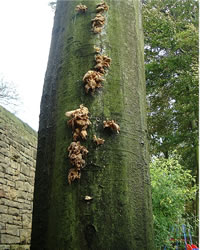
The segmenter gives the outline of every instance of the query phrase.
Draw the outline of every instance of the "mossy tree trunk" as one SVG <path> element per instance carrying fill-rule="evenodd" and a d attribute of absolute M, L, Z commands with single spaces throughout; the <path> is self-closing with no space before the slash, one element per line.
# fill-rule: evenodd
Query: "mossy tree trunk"
<path fill-rule="evenodd" d="M 107 249 L 114 250 L 153 249 L 151 192 L 147 155 L 144 66 L 143 57 L 143 43 L 140 2 L 139 0 L 123 0 L 119 1 L 107 0 L 109 11 L 105 13 L 106 23 L 101 34 L 94 34 L 91 30 L 91 19 L 95 17 L 97 0 L 81 1 L 89 8 L 85 14 L 78 13 L 74 10 L 79 1 L 58 1 L 53 31 L 49 60 L 45 80 L 41 105 L 38 148 L 35 184 L 32 235 L 31 249 L 49 249 L 84 250 L 88 249 L 103 250 Z M 67 157 L 67 148 L 72 141 L 72 129 L 68 127 L 65 112 L 78 108 L 81 103 L 90 110 L 90 119 L 93 124 L 89 126 L 87 141 L 80 141 L 89 151 L 85 168 L 81 172 L 81 179 L 69 185 L 67 180 L 70 163 Z M 111 66 L 105 76 L 104 86 L 93 95 L 86 94 L 82 80 L 85 73 L 95 65 L 94 56 L 94 46 L 102 48 L 105 55 L 111 57 L 112 61 Z M 106 118 L 115 120 L 120 126 L 120 133 L 109 133 L 103 129 L 103 122 Z M 94 134 L 105 139 L 106 144 L 96 147 L 92 140 Z M 84 200 L 85 195 L 94 198 L 90 201 Z"/>

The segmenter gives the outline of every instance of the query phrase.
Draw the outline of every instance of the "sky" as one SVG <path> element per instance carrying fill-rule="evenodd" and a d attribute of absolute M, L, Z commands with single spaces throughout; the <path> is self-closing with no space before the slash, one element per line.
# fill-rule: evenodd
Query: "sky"
<path fill-rule="evenodd" d="M 48 4 L 51 0 L 18 0 L 20 1 L 12 0 L 2 0 L 0 3 L 1 8 L 0 9 L 0 77 L 7 81 L 15 84 L 16 89 L 20 96 L 20 104 L 17 110 L 16 116 L 37 131 L 39 122 L 40 103 L 48 58 L 51 39 L 51 35 L 53 24 L 54 13 Z"/>

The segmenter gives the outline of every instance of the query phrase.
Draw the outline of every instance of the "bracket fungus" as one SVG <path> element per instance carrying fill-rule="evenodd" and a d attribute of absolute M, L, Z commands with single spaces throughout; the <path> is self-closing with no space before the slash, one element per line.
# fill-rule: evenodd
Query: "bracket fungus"
<path fill-rule="evenodd" d="M 68 177 L 68 183 L 70 184 L 76 179 L 80 179 L 81 175 L 80 171 L 76 170 L 78 169 L 72 168 L 69 170 Z"/>
<path fill-rule="evenodd" d="M 88 90 L 92 90 L 93 93 L 96 88 L 100 88 L 102 87 L 101 83 L 104 79 L 101 77 L 104 75 L 99 72 L 91 70 L 90 70 L 84 75 L 83 80 L 84 84 L 85 82 L 85 90 L 87 94 L 90 91 Z"/>
<path fill-rule="evenodd" d="M 111 58 L 110 58 L 107 56 L 98 54 L 98 55 L 95 56 L 96 63 L 97 63 L 95 67 L 94 68 L 101 73 L 105 74 L 103 73 L 105 73 L 105 68 L 109 68 L 111 63 Z"/>
<path fill-rule="evenodd" d="M 113 120 L 105 120 L 107 121 L 103 121 L 104 127 L 105 128 L 109 128 L 117 132 L 118 134 L 120 132 L 120 128 L 118 124 Z"/>
<path fill-rule="evenodd" d="M 87 10 L 88 9 L 86 5 L 84 5 L 80 4 L 76 6 L 75 10 L 80 13 L 85 13 Z"/>
<path fill-rule="evenodd" d="M 100 13 L 103 13 L 104 11 L 108 11 L 109 8 L 107 4 L 103 1 L 102 2 L 102 3 L 97 4 L 96 7 L 96 11 Z"/>
<path fill-rule="evenodd" d="M 85 196 L 84 199 L 86 201 L 91 201 L 93 198 L 90 196 Z"/>
<path fill-rule="evenodd" d="M 94 46 L 95 53 L 99 54 L 101 52 L 101 48 Z"/>
<path fill-rule="evenodd" d="M 72 142 L 68 148 L 69 156 L 70 162 L 74 167 L 69 170 L 68 179 L 69 184 L 76 179 L 80 179 L 81 175 L 80 171 L 81 171 L 82 167 L 83 169 L 85 165 L 85 161 L 84 159 L 88 153 L 88 151 L 83 145 L 82 147 L 79 141 L 77 142 Z"/>
<path fill-rule="evenodd" d="M 86 130 L 91 123 L 89 119 L 89 112 L 87 107 L 85 107 L 81 104 L 79 109 L 73 110 L 65 113 L 66 116 L 69 117 L 73 117 L 68 121 L 68 125 L 72 127 L 73 133 L 73 140 L 76 141 L 77 141 L 78 138 L 86 139 L 87 137 L 87 132 Z"/>
<path fill-rule="evenodd" d="M 92 29 L 94 33 L 99 33 L 101 32 L 103 27 L 105 23 L 105 17 L 102 15 L 104 11 L 108 11 L 109 8 L 107 4 L 103 1 L 102 2 L 96 5 L 96 11 L 97 13 L 94 19 L 90 20 L 92 21 Z"/>
<path fill-rule="evenodd" d="M 93 137 L 93 141 L 95 142 L 97 146 L 99 145 L 103 145 L 105 141 L 105 140 L 101 138 L 97 138 L 95 134 Z"/>
<path fill-rule="evenodd" d="M 105 23 L 105 17 L 99 13 L 97 14 L 96 14 L 95 18 L 91 20 L 92 24 L 92 29 L 94 33 L 99 33 L 101 32 L 103 27 Z"/>

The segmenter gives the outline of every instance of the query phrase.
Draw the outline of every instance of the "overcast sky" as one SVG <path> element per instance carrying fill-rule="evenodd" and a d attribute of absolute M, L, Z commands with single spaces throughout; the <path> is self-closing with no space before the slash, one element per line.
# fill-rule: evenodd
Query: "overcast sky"
<path fill-rule="evenodd" d="M 18 0 L 20 1 L 12 0 L 2 0 L 0 4 L 0 76 L 3 76 L 6 80 L 15 84 L 20 95 L 22 103 L 18 109 L 17 116 L 36 130 L 38 130 L 40 103 L 45 73 L 47 65 L 53 22 L 54 13 L 48 5 L 51 0 Z"/>

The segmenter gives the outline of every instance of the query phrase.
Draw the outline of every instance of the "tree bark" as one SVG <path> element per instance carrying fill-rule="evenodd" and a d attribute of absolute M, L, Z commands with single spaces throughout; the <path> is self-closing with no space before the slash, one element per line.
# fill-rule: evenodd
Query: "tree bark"
<path fill-rule="evenodd" d="M 146 134 L 146 111 L 142 28 L 140 0 L 124 0 L 119 1 L 107 0 L 109 11 L 105 13 L 106 21 L 103 31 L 99 34 L 94 34 L 91 30 L 91 19 L 95 17 L 97 0 L 89 1 L 81 1 L 89 8 L 86 13 L 76 13 L 75 8 L 79 1 L 58 1 L 52 35 L 52 40 L 41 105 L 40 121 L 38 137 L 38 148 L 35 184 L 31 249 L 102 250 L 106 249 L 113 250 L 154 249 L 153 243 L 152 210 Z M 69 185 L 67 180 L 70 163 L 67 157 L 67 148 L 73 140 L 71 127 L 67 126 L 67 119 L 64 112 L 79 108 L 80 103 L 85 105 L 90 110 L 90 119 L 92 123 L 89 127 L 87 140 L 81 142 L 89 151 L 86 161 L 86 166 L 81 172 L 81 179 Z M 94 46 L 102 48 L 105 55 L 111 57 L 112 63 L 104 78 L 103 87 L 93 95 L 85 93 L 84 86 L 82 79 L 85 73 L 94 67 Z M 120 134 L 109 132 L 103 129 L 103 122 L 106 118 L 115 120 L 120 126 Z M 104 145 L 96 147 L 92 139 L 94 134 L 105 139 Z M 90 201 L 84 200 L 85 195 L 94 198 Z"/>

